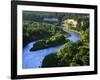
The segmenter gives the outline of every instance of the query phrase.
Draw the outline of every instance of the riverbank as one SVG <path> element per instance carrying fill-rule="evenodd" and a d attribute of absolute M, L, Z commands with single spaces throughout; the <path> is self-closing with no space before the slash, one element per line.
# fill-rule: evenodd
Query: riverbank
<path fill-rule="evenodd" d="M 56 35 L 49 37 L 51 38 L 46 39 L 38 40 L 38 42 L 34 44 L 32 48 L 31 47 L 30 51 L 34 51 L 47 48 L 52 47 L 58 46 L 63 44 L 69 41 L 67 38 L 67 41 L 65 35 L 61 34 L 56 34 Z M 67 37 L 69 34 L 66 33 Z"/>
<path fill-rule="evenodd" d="M 33 41 L 31 42 L 24 47 L 23 52 L 23 68 L 26 68 L 24 69 L 29 68 L 38 68 L 42 67 L 42 66 L 43 61 L 47 55 L 53 54 L 58 51 L 60 50 L 60 48 L 64 45 L 54 46 L 56 47 L 51 47 L 39 50 L 35 51 L 30 51 L 30 50 L 34 45 L 36 42 L 37 41 Z M 75 36 L 78 38 L 81 36 L 78 35 L 72 35 Z M 73 42 L 75 40 L 73 37 Z M 71 34 L 70 38 L 72 36 Z M 72 40 L 72 39 L 71 38 L 71 40 Z"/>

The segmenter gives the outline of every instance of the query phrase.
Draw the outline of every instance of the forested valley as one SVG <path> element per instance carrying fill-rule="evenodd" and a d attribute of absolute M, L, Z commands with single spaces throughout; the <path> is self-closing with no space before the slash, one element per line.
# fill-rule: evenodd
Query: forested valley
<path fill-rule="evenodd" d="M 31 51 L 37 51 L 43 49 L 57 46 L 62 45 L 63 45 L 59 50 L 48 55 L 46 55 L 42 62 L 42 68 L 49 67 L 62 67 L 67 66 L 65 67 L 74 66 L 88 66 L 89 64 L 89 30 L 89 14 L 85 14 L 71 13 L 51 12 L 47 12 L 31 11 L 23 11 L 23 48 L 29 43 L 33 41 L 37 41 L 36 42 L 30 50 Z M 71 35 L 69 32 L 71 32 L 77 33 L 80 37 L 80 39 L 74 42 L 68 38 L 72 36 Z M 77 25 L 74 24 L 75 20 L 77 23 Z M 69 20 L 69 24 L 68 21 L 68 19 Z M 75 27 L 72 26 L 76 25 L 75 26 Z M 39 54 L 38 52 L 37 56 Z M 68 33 L 67 30 L 69 31 Z M 66 20 L 67 22 L 65 22 Z"/>

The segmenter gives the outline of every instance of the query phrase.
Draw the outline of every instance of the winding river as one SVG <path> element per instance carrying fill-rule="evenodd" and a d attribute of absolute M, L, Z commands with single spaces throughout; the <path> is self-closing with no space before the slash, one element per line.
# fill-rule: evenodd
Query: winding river
<path fill-rule="evenodd" d="M 58 51 L 63 45 L 58 46 L 49 48 L 41 49 L 43 50 L 34 51 L 30 51 L 30 50 L 32 47 L 36 42 L 37 41 L 32 41 L 34 42 L 30 42 L 27 46 L 26 44 L 26 48 L 25 46 L 23 50 L 23 55 L 21 56 L 23 56 L 22 60 L 23 58 L 22 62 L 23 60 L 22 64 L 23 62 L 22 67 L 26 69 L 29 68 L 27 69 L 32 68 L 40 68 L 42 66 L 42 62 L 45 57 L 46 56 L 53 53 L 54 52 Z M 66 39 L 70 39 L 68 40 L 75 42 L 79 40 L 80 40 L 80 35 L 74 32 L 70 32 L 66 31 L 72 35 Z"/>

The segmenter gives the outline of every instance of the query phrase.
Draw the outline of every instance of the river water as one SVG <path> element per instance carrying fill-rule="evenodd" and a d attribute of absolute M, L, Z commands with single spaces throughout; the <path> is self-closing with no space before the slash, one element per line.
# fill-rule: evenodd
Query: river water
<path fill-rule="evenodd" d="M 25 46 L 23 50 L 22 60 L 23 58 L 22 63 L 23 70 L 25 67 L 25 69 L 29 68 L 27 69 L 34 68 L 40 68 L 42 66 L 42 62 L 45 57 L 46 56 L 53 53 L 54 52 L 58 51 L 63 45 L 58 46 L 49 48 L 47 48 L 40 50 L 34 51 L 30 51 L 30 50 L 36 42 L 37 41 L 32 41 L 34 42 L 30 42 L 27 46 L 26 44 L 26 48 Z M 75 42 L 79 40 L 80 40 L 80 35 L 74 32 L 70 32 L 66 31 L 72 35 L 66 39 L 70 39 L 68 40 Z"/>

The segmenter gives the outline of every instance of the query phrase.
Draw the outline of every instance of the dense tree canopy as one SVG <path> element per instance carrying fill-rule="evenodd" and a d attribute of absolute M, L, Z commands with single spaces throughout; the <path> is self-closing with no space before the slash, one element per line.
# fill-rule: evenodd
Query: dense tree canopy
<path fill-rule="evenodd" d="M 31 49 L 31 51 L 33 51 L 55 46 L 64 44 L 57 52 L 51 53 L 52 54 L 46 56 L 43 61 L 42 66 L 43 67 L 55 67 L 72 66 L 82 66 L 89 65 L 89 32 L 89 14 L 85 14 L 69 13 L 50 12 L 45 12 L 33 11 L 35 12 L 29 11 L 23 11 L 23 47 L 28 43 L 32 41 L 37 41 Z M 66 38 L 70 37 L 68 36 L 72 36 L 70 34 L 62 30 L 63 26 L 62 25 L 64 20 L 68 20 L 66 19 L 72 19 L 76 20 L 78 24 L 77 24 L 76 28 L 71 27 L 73 24 L 72 23 L 68 25 L 70 28 L 69 27 L 69 31 L 72 31 L 78 33 L 80 36 L 80 40 L 76 42 L 72 42 Z M 44 21 L 44 18 L 48 18 L 49 19 L 54 18 L 58 20 L 56 21 Z"/>

